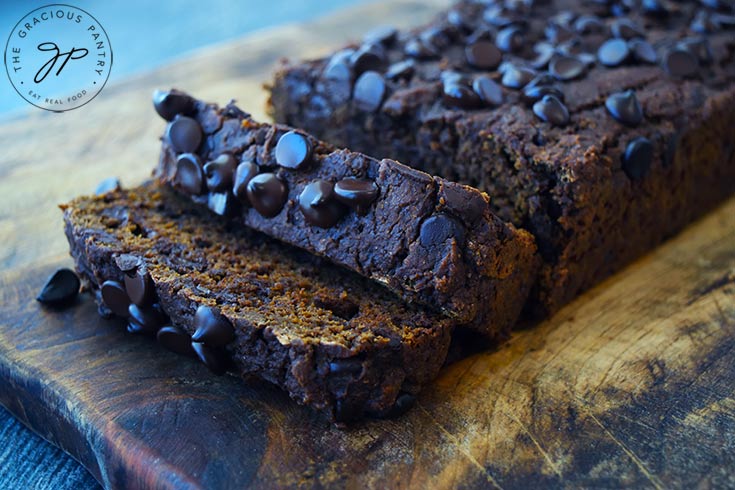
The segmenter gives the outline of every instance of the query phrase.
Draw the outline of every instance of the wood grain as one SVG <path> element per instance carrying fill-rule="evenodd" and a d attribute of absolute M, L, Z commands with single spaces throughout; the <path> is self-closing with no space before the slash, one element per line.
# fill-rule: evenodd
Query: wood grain
<path fill-rule="evenodd" d="M 79 459 L 108 488 L 257 488 L 321 486 L 339 488 L 514 488 L 563 487 L 716 488 L 735 486 L 735 198 L 647 256 L 583 296 L 543 324 L 515 333 L 508 343 L 491 352 L 479 353 L 448 366 L 407 415 L 393 421 L 365 422 L 341 432 L 268 385 L 211 376 L 200 364 L 160 350 L 154 342 L 125 334 L 121 324 L 99 319 L 90 298 L 82 298 L 74 308 L 58 311 L 43 309 L 32 299 L 48 274 L 59 265 L 69 266 L 57 203 L 91 189 L 103 176 L 120 175 L 130 185 L 144 179 L 155 162 L 160 123 L 149 108 L 149 94 L 155 86 L 176 85 L 202 97 L 223 101 L 235 93 L 247 108 L 262 110 L 265 96 L 259 87 L 276 58 L 285 54 L 299 57 L 324 51 L 388 18 L 395 23 L 419 22 L 416 2 L 399 2 L 391 6 L 375 4 L 305 26 L 291 26 L 223 45 L 133 80 L 109 87 L 86 109 L 60 115 L 33 112 L 0 126 L 4 156 L 0 163 L 0 235 L 4 243 L 0 251 L 0 402 L 29 426 Z M 422 2 L 420 11 L 427 16 L 432 7 Z"/>

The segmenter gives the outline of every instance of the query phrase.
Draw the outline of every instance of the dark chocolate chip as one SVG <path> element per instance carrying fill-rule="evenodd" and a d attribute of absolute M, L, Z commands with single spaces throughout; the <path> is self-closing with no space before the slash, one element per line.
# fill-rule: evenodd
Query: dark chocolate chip
<path fill-rule="evenodd" d="M 490 77 L 485 75 L 476 77 L 473 83 L 473 89 L 483 102 L 491 106 L 500 106 L 504 101 L 502 87 Z"/>
<path fill-rule="evenodd" d="M 399 79 L 409 80 L 413 75 L 415 71 L 415 67 L 416 63 L 412 59 L 407 59 L 393 64 L 389 67 L 385 74 L 385 78 L 391 80 L 401 80 Z"/>
<path fill-rule="evenodd" d="M 228 319 L 215 309 L 206 305 L 200 305 L 197 309 L 193 321 L 193 325 L 196 330 L 192 336 L 192 341 L 203 343 L 211 347 L 221 347 L 231 342 L 235 339 L 235 334 L 233 326 Z"/>
<path fill-rule="evenodd" d="M 559 80 L 566 81 L 572 80 L 579 77 L 585 73 L 586 69 L 586 64 L 575 56 L 555 56 L 550 62 L 549 67 L 549 72 Z"/>
<path fill-rule="evenodd" d="M 105 305 L 116 315 L 125 318 L 128 316 L 128 309 L 131 303 L 123 285 L 119 281 L 109 280 L 102 283 L 100 290 L 102 299 Z"/>
<path fill-rule="evenodd" d="M 176 116 L 173 121 L 168 124 L 166 132 L 166 137 L 176 153 L 191 153 L 196 151 L 199 147 L 202 141 L 203 135 L 202 129 L 199 124 L 195 119 L 185 116 Z"/>
<path fill-rule="evenodd" d="M 415 404 L 416 400 L 415 396 L 406 392 L 404 392 L 399 394 L 390 410 L 381 417 L 386 418 L 395 418 L 400 416 L 404 414 Z"/>
<path fill-rule="evenodd" d="M 351 57 L 352 68 L 356 76 L 368 71 L 379 71 L 383 69 L 385 64 L 385 54 L 382 49 L 382 48 L 377 45 L 362 45 Z"/>
<path fill-rule="evenodd" d="M 461 245 L 464 241 L 465 230 L 462 225 L 455 219 L 444 213 L 437 213 L 424 221 L 421 226 L 419 236 L 420 243 L 425 247 L 430 248 L 440 246 L 449 240 L 454 239 Z"/>
<path fill-rule="evenodd" d="M 425 45 L 433 47 L 438 50 L 441 50 L 447 47 L 451 44 L 451 40 L 445 27 L 430 27 L 420 33 L 419 38 Z"/>
<path fill-rule="evenodd" d="M 491 70 L 497 68 L 502 59 L 502 53 L 492 42 L 484 40 L 480 40 L 466 46 L 465 51 L 467 62 L 474 67 L 485 70 Z"/>
<path fill-rule="evenodd" d="M 567 26 L 560 25 L 556 23 L 551 22 L 545 27 L 544 32 L 546 37 L 552 44 L 556 45 L 563 42 L 575 37 L 576 33 Z"/>
<path fill-rule="evenodd" d="M 626 62 L 630 55 L 629 42 L 619 38 L 614 38 L 608 40 L 600 46 L 597 53 L 597 57 L 601 64 L 610 67 L 615 67 L 621 65 Z"/>
<path fill-rule="evenodd" d="M 643 63 L 654 64 L 656 63 L 658 59 L 656 51 L 650 43 L 640 39 L 634 39 L 629 41 L 628 42 L 628 46 L 636 61 Z"/>
<path fill-rule="evenodd" d="M 638 137 L 629 142 L 622 157 L 622 169 L 631 180 L 640 180 L 649 172 L 653 158 L 653 146 L 650 140 L 644 137 Z"/>
<path fill-rule="evenodd" d="M 713 19 L 711 13 L 705 10 L 699 10 L 690 24 L 690 28 L 692 31 L 704 34 L 710 33 L 717 30 L 719 27 L 717 23 Z"/>
<path fill-rule="evenodd" d="M 338 81 L 348 83 L 350 83 L 352 76 L 352 71 L 350 67 L 347 63 L 343 62 L 332 62 L 330 61 L 325 68 L 323 75 L 324 78 L 333 81 Z"/>
<path fill-rule="evenodd" d="M 372 180 L 355 178 L 347 178 L 337 182 L 334 186 L 334 192 L 337 200 L 356 210 L 361 214 L 365 213 L 371 204 L 377 199 L 379 192 L 379 188 Z"/>
<path fill-rule="evenodd" d="M 545 95 L 533 105 L 533 112 L 542 120 L 557 126 L 564 126 L 568 123 L 570 118 L 569 113 L 565 105 L 555 96 L 547 94 Z"/>
<path fill-rule="evenodd" d="M 729 15 L 721 13 L 714 13 L 711 18 L 714 23 L 721 29 L 735 29 L 735 15 Z"/>
<path fill-rule="evenodd" d="M 628 126 L 634 127 L 641 123 L 643 119 L 643 111 L 633 90 L 628 90 L 624 92 L 611 94 L 606 100 L 605 105 L 610 114 L 618 121 Z"/>
<path fill-rule="evenodd" d="M 281 210 L 286 202 L 288 195 L 286 184 L 282 181 L 273 173 L 263 173 L 255 176 L 248 182 L 246 194 L 249 202 L 260 214 L 268 218 L 275 217 Z"/>
<path fill-rule="evenodd" d="M 678 47 L 682 48 L 690 53 L 702 64 L 707 64 L 712 63 L 713 57 L 709 41 L 704 37 L 699 37 L 695 38 L 685 38 L 678 43 Z"/>
<path fill-rule="evenodd" d="M 159 329 L 156 335 L 158 341 L 162 346 L 171 351 L 180 354 L 190 356 L 197 356 L 193 349 L 190 336 L 186 332 L 179 328 L 171 325 L 166 325 Z"/>
<path fill-rule="evenodd" d="M 367 44 L 383 44 L 387 46 L 392 44 L 397 39 L 398 30 L 391 26 L 379 26 L 372 29 L 363 37 L 363 42 Z"/>
<path fill-rule="evenodd" d="M 97 186 L 94 191 L 96 195 L 100 195 L 115 191 L 121 191 L 122 187 L 120 180 L 116 177 L 108 177 L 100 182 Z"/>
<path fill-rule="evenodd" d="M 503 86 L 514 89 L 521 89 L 531 81 L 537 74 L 531 69 L 510 65 L 503 73 L 501 83 Z"/>
<path fill-rule="evenodd" d="M 139 268 L 132 273 L 125 273 L 124 278 L 125 290 L 132 303 L 142 307 L 150 305 L 155 299 L 155 292 L 153 283 L 149 274 L 143 268 Z"/>
<path fill-rule="evenodd" d="M 640 38 L 645 38 L 645 32 L 635 23 L 629 19 L 623 18 L 622 19 L 618 19 L 613 22 L 611 27 L 611 31 L 614 37 L 629 40 L 627 39 Z"/>
<path fill-rule="evenodd" d="M 374 71 L 366 71 L 359 77 L 355 83 L 353 94 L 354 105 L 359 109 L 368 112 L 374 112 L 379 109 L 386 95 L 386 84 L 381 74 Z"/>
<path fill-rule="evenodd" d="M 235 213 L 236 207 L 235 197 L 228 191 L 223 192 L 209 192 L 207 204 L 209 209 L 216 214 L 223 216 L 229 216 Z"/>
<path fill-rule="evenodd" d="M 525 85 L 525 88 L 555 85 L 557 80 L 553 75 L 547 72 L 543 72 L 535 76 L 529 83 Z"/>
<path fill-rule="evenodd" d="M 681 78 L 692 77 L 696 75 L 699 69 L 699 64 L 697 58 L 689 51 L 681 47 L 676 47 L 665 52 L 661 61 L 662 66 L 667 73 L 672 76 Z"/>
<path fill-rule="evenodd" d="M 196 342 L 192 342 L 191 345 L 196 355 L 205 366 L 215 375 L 221 375 L 225 373 L 227 369 L 228 361 L 226 354 L 219 349 L 210 347 L 202 343 Z"/>
<path fill-rule="evenodd" d="M 500 30 L 497 35 L 495 40 L 498 49 L 504 52 L 510 53 L 518 51 L 523 47 L 525 42 L 522 29 L 514 26 L 510 26 Z"/>
<path fill-rule="evenodd" d="M 533 50 L 538 56 L 530 62 L 531 66 L 536 69 L 542 69 L 546 67 L 556 53 L 555 47 L 551 44 L 546 42 L 540 42 L 535 44 Z"/>
<path fill-rule="evenodd" d="M 482 106 L 481 100 L 477 94 L 469 87 L 463 84 L 452 82 L 448 82 L 443 85 L 443 93 L 442 100 L 446 106 L 464 109 L 474 109 Z"/>
<path fill-rule="evenodd" d="M 580 34 L 603 33 L 607 32 L 607 27 L 603 21 L 599 17 L 593 16 L 579 16 L 574 23 L 574 28 L 576 32 Z"/>
<path fill-rule="evenodd" d="M 323 228 L 328 228 L 336 224 L 343 215 L 345 210 L 343 206 L 336 200 L 334 192 L 334 184 L 324 180 L 317 180 L 305 186 L 299 197 L 299 207 L 305 218 L 308 223 Z"/>
<path fill-rule="evenodd" d="M 156 90 L 153 95 L 153 102 L 156 112 L 164 119 L 168 121 L 172 120 L 178 115 L 192 115 L 195 110 L 195 100 L 187 94 L 175 89 L 167 91 Z"/>
<path fill-rule="evenodd" d="M 236 164 L 235 158 L 231 154 L 225 153 L 213 160 L 204 164 L 203 171 L 206 178 L 207 188 L 211 191 L 219 192 L 230 189 L 233 183 L 233 176 Z"/>
<path fill-rule="evenodd" d="M 312 152 L 312 146 L 307 137 L 297 132 L 292 130 L 281 136 L 276 145 L 275 156 L 277 164 L 283 167 L 295 169 L 299 168 L 310 160 Z"/>
<path fill-rule="evenodd" d="M 665 5 L 659 0 L 641 0 L 641 8 L 644 14 L 648 16 L 657 17 L 664 17 L 668 16 L 669 12 Z"/>
<path fill-rule="evenodd" d="M 80 281 L 78 277 L 72 270 L 65 268 L 61 268 L 56 271 L 50 276 L 38 295 L 35 299 L 43 304 L 57 307 L 70 305 L 74 300 L 78 294 L 80 287 Z"/>
<path fill-rule="evenodd" d="M 250 204 L 247 195 L 247 186 L 251 179 L 259 173 L 259 166 L 251 161 L 242 161 L 236 169 L 235 174 L 233 188 L 233 192 L 240 202 L 246 204 Z"/>
<path fill-rule="evenodd" d="M 563 92 L 558 87 L 551 85 L 531 86 L 529 83 L 523 90 L 521 98 L 527 105 L 531 105 L 540 100 L 546 95 L 552 95 L 563 102 L 565 97 Z"/>
<path fill-rule="evenodd" d="M 129 326 L 132 325 L 128 330 L 132 333 L 141 333 L 155 335 L 158 330 L 166 320 L 164 315 L 157 305 L 150 307 L 140 307 L 134 304 L 130 304 L 128 309 L 129 319 Z"/>
<path fill-rule="evenodd" d="M 417 39 L 412 39 L 405 43 L 404 50 L 405 54 L 410 57 L 422 60 L 427 60 L 437 58 L 439 55 L 438 51 L 433 47 L 429 46 Z"/>
<path fill-rule="evenodd" d="M 186 193 L 192 195 L 198 195 L 204 192 L 204 176 L 201 161 L 197 155 L 192 153 L 185 153 L 177 156 L 176 169 L 173 179 L 174 186 Z"/>

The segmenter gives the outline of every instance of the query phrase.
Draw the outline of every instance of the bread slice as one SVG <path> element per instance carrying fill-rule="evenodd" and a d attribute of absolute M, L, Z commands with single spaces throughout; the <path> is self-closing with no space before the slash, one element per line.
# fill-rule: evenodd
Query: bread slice
<path fill-rule="evenodd" d="M 220 218 L 173 191 L 150 183 L 130 190 L 117 190 L 101 196 L 80 197 L 63 206 L 66 233 L 77 270 L 86 286 L 95 292 L 103 312 L 114 312 L 129 319 L 128 331 L 156 335 L 161 343 L 175 351 L 197 357 L 216 372 L 230 371 L 243 376 L 254 375 L 284 388 L 295 401 L 325 412 L 338 423 L 366 416 L 388 416 L 404 410 L 420 389 L 436 376 L 446 357 L 454 324 L 453 320 L 404 303 L 387 289 L 356 274 Z"/>

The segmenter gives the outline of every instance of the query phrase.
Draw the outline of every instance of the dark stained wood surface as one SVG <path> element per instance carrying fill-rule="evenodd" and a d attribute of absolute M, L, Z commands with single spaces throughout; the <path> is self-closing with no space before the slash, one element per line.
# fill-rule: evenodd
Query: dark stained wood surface
<path fill-rule="evenodd" d="M 0 265 L 0 402 L 30 427 L 77 458 L 108 488 L 259 488 L 311 486 L 362 488 L 515 488 L 562 487 L 735 488 L 735 198 L 669 242 L 588 293 L 543 324 L 515 333 L 507 344 L 449 365 L 405 417 L 390 421 L 367 421 L 342 432 L 266 384 L 210 375 L 200 364 L 161 350 L 154 342 L 126 334 L 120 323 L 100 319 L 90 298 L 82 297 L 76 306 L 59 312 L 42 308 L 33 299 L 48 274 L 58 267 L 71 265 L 56 204 L 91 189 L 101 178 L 116 174 L 131 186 L 145 178 L 155 163 L 162 124 L 148 106 L 153 87 L 175 85 L 201 97 L 221 101 L 238 94 L 241 104 L 261 117 L 265 93 L 260 89 L 277 57 L 317 55 L 381 22 L 417 23 L 436 5 L 403 1 L 371 5 L 305 26 L 289 26 L 207 50 L 158 71 L 109 87 L 85 109 L 59 115 L 34 111 L 0 125 L 0 197 Z"/>

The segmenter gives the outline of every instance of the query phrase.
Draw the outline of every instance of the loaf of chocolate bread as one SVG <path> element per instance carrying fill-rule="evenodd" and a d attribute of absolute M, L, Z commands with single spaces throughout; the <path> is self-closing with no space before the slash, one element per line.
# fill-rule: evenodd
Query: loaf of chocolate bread
<path fill-rule="evenodd" d="M 127 318 L 129 332 L 155 336 L 165 348 L 199 359 L 215 373 L 230 371 L 245 376 L 254 375 L 282 387 L 298 402 L 325 412 L 339 423 L 364 416 L 392 416 L 408 408 L 417 391 L 435 376 L 446 358 L 454 321 L 406 304 L 383 287 L 356 274 L 217 217 L 169 189 L 148 184 L 128 191 L 114 190 L 102 196 L 79 197 L 63 207 L 66 233 L 79 275 L 88 288 L 95 292 L 103 314 L 114 314 Z"/>
<path fill-rule="evenodd" d="M 299 130 L 256 122 L 232 103 L 222 108 L 199 101 L 177 90 L 156 93 L 154 103 L 159 114 L 169 121 L 162 142 L 162 152 L 155 176 L 216 214 L 229 216 L 243 226 L 250 227 L 332 261 L 388 286 L 408 301 L 427 305 L 491 337 L 506 332 L 517 320 L 535 278 L 537 263 L 533 239 L 527 232 L 517 230 L 491 213 L 487 196 L 478 190 L 431 176 L 389 159 L 380 160 L 328 145 Z"/>
<path fill-rule="evenodd" d="M 534 234 L 544 263 L 531 303 L 542 313 L 552 312 L 579 293 L 670 236 L 735 190 L 735 4 L 731 1 L 649 1 L 462 1 L 426 26 L 405 33 L 384 27 L 371 32 L 362 40 L 324 59 L 287 64 L 277 73 L 271 88 L 270 108 L 276 121 L 299 127 L 330 143 L 413 164 L 423 171 L 478 188 L 492 196 L 491 207 L 495 213 Z"/>

